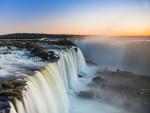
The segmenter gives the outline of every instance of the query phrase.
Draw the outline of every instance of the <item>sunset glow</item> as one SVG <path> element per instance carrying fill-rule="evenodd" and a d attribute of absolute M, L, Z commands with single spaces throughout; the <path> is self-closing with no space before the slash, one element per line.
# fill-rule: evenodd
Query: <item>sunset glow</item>
<path fill-rule="evenodd" d="M 102 1 L 98 0 L 61 0 L 63 1 L 55 0 L 47 0 L 43 1 L 37 0 L 21 0 L 23 1 L 15 0 L 2 0 L 0 3 L 0 34 L 12 33 L 21 32 L 36 32 L 40 33 L 63 34 L 72 34 L 95 35 L 130 35 L 132 36 L 143 35 L 145 36 L 150 35 L 150 1 L 148 0 L 106 0 Z"/>

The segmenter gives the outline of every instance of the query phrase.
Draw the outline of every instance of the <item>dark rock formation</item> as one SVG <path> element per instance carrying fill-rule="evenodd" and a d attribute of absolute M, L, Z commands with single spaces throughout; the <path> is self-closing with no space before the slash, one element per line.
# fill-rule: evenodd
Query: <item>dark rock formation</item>
<path fill-rule="evenodd" d="M 94 98 L 94 93 L 90 91 L 80 91 L 78 94 L 79 97 L 90 99 Z"/>
<path fill-rule="evenodd" d="M 57 61 L 59 58 L 58 54 L 57 56 L 53 51 L 45 51 L 42 47 L 38 47 L 38 46 L 34 48 L 31 50 L 32 55 L 33 53 L 34 55 L 39 57 L 43 59 L 43 60 L 52 61 Z"/>
<path fill-rule="evenodd" d="M 10 111 L 10 106 L 9 102 L 13 102 L 12 103 L 14 106 L 16 110 L 17 111 L 15 99 L 17 98 L 18 100 L 23 101 L 23 96 L 22 91 L 25 90 L 26 81 L 22 80 L 14 80 L 10 81 L 6 81 L 2 83 L 1 83 L 0 87 L 1 85 L 0 92 L 0 112 L 9 113 Z"/>
<path fill-rule="evenodd" d="M 79 74 L 78 77 L 81 78 L 84 76 Z"/>
<path fill-rule="evenodd" d="M 24 49 L 28 50 L 29 54 L 29 57 L 38 57 L 45 61 L 54 62 L 58 61 L 59 57 L 54 51 L 50 50 L 49 50 L 42 45 L 46 45 L 50 46 L 52 45 L 57 46 L 57 45 L 61 47 L 68 48 L 74 47 L 72 48 L 76 50 L 74 51 L 78 51 L 78 49 L 74 43 L 73 42 L 73 41 L 67 39 L 54 41 L 44 40 L 14 40 L 10 39 L 4 40 L 0 39 L 0 46 L 2 46 L 7 47 L 6 51 L 0 53 L 3 54 L 10 54 L 11 52 L 14 48 L 15 46 L 15 50 L 22 49 L 20 50 Z M 26 82 L 23 78 L 13 78 L 9 77 L 7 80 L 5 76 L 4 79 L 0 79 L 0 113 L 9 113 L 10 111 L 10 106 L 9 102 L 11 102 L 14 106 L 17 112 L 16 101 L 14 100 L 19 99 L 17 100 L 23 101 L 23 96 L 22 91 L 25 90 Z M 7 35 L 9 36 L 5 36 L 2 38 L 10 38 L 15 36 L 17 35 L 11 35 L 13 36 Z M 35 69 L 31 68 L 27 70 L 29 70 Z M 1 70 L 1 66 L 0 68 Z M 81 95 L 83 95 L 82 93 Z"/>
<path fill-rule="evenodd" d="M 39 57 L 43 60 L 50 61 L 57 61 L 59 58 L 58 54 L 57 56 L 53 51 L 46 51 L 45 48 L 44 48 L 41 46 L 45 44 L 48 45 L 54 45 L 63 46 L 67 48 L 69 48 L 73 46 L 74 46 L 75 51 L 77 52 L 78 50 L 77 46 L 74 43 L 74 42 L 68 39 L 58 40 L 52 41 L 48 40 L 44 41 L 46 40 L 22 40 L 24 39 L 20 40 L 11 40 L 13 39 L 9 40 L 8 39 L 6 40 L 0 40 L 0 46 L 5 46 L 9 48 L 7 49 L 11 49 L 11 47 L 15 47 L 23 49 L 26 49 L 32 52 L 30 53 L 35 56 Z M 8 54 L 6 53 L 8 52 L 4 53 L 4 54 Z"/>
<path fill-rule="evenodd" d="M 64 46 L 76 46 L 76 45 L 72 40 L 66 39 L 62 39 L 64 40 L 51 41 L 48 42 L 48 44 L 63 45 Z"/>
<path fill-rule="evenodd" d="M 92 81 L 97 83 L 104 82 L 104 79 L 103 79 L 99 76 L 95 77 L 92 79 Z"/>
<path fill-rule="evenodd" d="M 26 85 L 26 81 L 20 80 L 17 80 L 13 81 L 7 81 L 1 84 L 1 87 L 4 88 L 9 89 L 13 89 L 11 88 L 16 89 L 17 87 L 21 87 Z"/>

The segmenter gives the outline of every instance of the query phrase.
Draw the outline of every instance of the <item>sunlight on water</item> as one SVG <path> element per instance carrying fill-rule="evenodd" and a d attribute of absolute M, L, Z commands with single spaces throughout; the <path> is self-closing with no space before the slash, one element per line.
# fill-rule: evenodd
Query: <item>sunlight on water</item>
<path fill-rule="evenodd" d="M 92 75 L 95 73 L 97 68 L 91 66 L 87 66 L 85 59 L 80 49 L 78 47 L 78 51 L 76 53 L 75 49 L 71 49 L 58 51 L 56 52 L 61 55 L 61 57 L 58 62 L 49 63 L 45 68 L 40 71 L 36 71 L 34 75 L 26 76 L 25 79 L 27 82 L 26 90 L 23 91 L 23 100 L 21 101 L 17 99 L 16 99 L 15 103 L 17 103 L 15 105 L 10 102 L 11 108 L 11 113 L 64 113 L 126 113 L 121 110 L 112 106 L 102 103 L 91 100 L 82 99 L 76 96 L 75 92 L 77 92 L 82 89 L 86 88 L 86 86 L 91 80 Z M 80 78 L 79 79 L 78 74 L 84 75 L 84 78 Z"/>
<path fill-rule="evenodd" d="M 68 50 L 61 59 L 57 62 L 52 63 L 48 64 L 46 68 L 41 70 L 42 71 L 36 71 L 34 75 L 32 76 L 27 76 L 25 80 L 27 81 L 26 91 L 24 91 L 23 102 L 19 101 L 16 98 L 16 103 L 17 109 L 15 110 L 20 112 L 18 113 L 65 113 L 69 113 L 69 102 L 67 93 L 67 89 L 74 88 L 78 81 L 78 75 L 80 72 L 84 72 L 86 65 L 83 55 L 82 55 L 80 50 L 76 53 L 74 49 L 70 50 Z M 12 113 L 15 113 L 13 109 Z"/>
<path fill-rule="evenodd" d="M 116 70 L 118 68 L 121 70 L 125 70 L 141 74 L 149 75 L 150 73 L 150 68 L 149 70 L 150 64 L 150 58 L 149 60 L 150 54 L 150 50 L 149 52 L 150 46 L 150 42 L 147 40 L 141 40 L 135 37 L 133 39 L 128 37 L 124 38 L 118 37 L 96 37 L 90 38 L 92 37 L 88 37 L 84 39 L 79 39 L 78 43 L 77 41 L 79 47 L 80 47 L 86 59 L 90 60 L 106 69 L 112 70 Z"/>

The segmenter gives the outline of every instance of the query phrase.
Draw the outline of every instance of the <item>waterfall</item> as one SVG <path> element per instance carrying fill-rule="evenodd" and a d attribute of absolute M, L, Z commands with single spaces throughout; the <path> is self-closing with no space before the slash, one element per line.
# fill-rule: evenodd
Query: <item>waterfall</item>
<path fill-rule="evenodd" d="M 40 71 L 36 71 L 34 75 L 30 76 L 28 76 L 24 79 L 27 81 L 26 90 L 23 90 L 23 100 L 21 101 L 17 99 L 16 100 L 15 105 L 13 105 L 10 101 L 11 109 L 11 113 L 69 113 L 69 100 L 68 98 L 67 89 L 71 89 L 75 88 L 76 84 L 78 84 L 78 74 L 85 73 L 86 65 L 84 57 L 79 47 L 77 52 L 74 48 L 70 48 L 72 49 L 67 49 L 59 51 L 55 50 L 60 55 L 60 59 L 56 62 L 50 63 L 45 68 Z"/>

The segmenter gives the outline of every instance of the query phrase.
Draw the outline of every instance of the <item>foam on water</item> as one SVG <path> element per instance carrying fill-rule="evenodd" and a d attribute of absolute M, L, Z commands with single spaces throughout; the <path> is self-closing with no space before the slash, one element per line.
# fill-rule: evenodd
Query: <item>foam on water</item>
<path fill-rule="evenodd" d="M 14 47 L 9 48 L 7 47 L 0 47 L 0 69 L 1 67 L 0 72 L 0 77 L 13 76 L 22 76 L 24 71 L 25 72 L 29 70 L 29 69 L 31 70 L 35 68 L 35 69 L 38 68 L 45 66 L 45 63 L 40 61 L 39 60 L 37 57 L 29 57 L 29 51 L 28 51 L 25 49 L 18 49 Z"/>
<path fill-rule="evenodd" d="M 11 109 L 11 113 L 92 113 L 126 113 L 121 110 L 117 108 L 92 100 L 87 100 L 76 97 L 74 92 L 76 92 L 85 88 L 87 83 L 90 82 L 91 77 L 90 75 L 94 74 L 92 67 L 87 67 L 84 57 L 82 53 L 78 47 L 78 52 L 73 48 L 70 49 L 54 50 L 60 57 L 60 59 L 56 62 L 50 63 L 45 66 L 45 68 L 40 71 L 36 71 L 32 76 L 27 75 L 25 78 L 26 82 L 27 80 L 26 90 L 23 91 L 23 100 L 21 101 L 17 99 L 16 100 L 16 105 L 15 105 L 10 102 Z M 18 71 L 18 67 L 15 65 L 32 66 L 39 66 L 44 64 L 39 61 L 39 60 L 27 57 L 27 55 L 25 55 L 29 52 L 25 50 L 19 51 L 21 50 L 14 50 L 9 55 L 9 53 L 5 55 L 3 53 L 0 57 L 1 60 L 0 65 L 3 66 L 5 65 L 9 71 L 5 71 L 9 73 L 10 73 L 10 70 Z M 83 75 L 83 78 L 79 78 L 78 76 L 79 74 Z M 1 69 L 4 71 L 5 67 L 4 69 Z M 6 75 L 3 76 L 7 76 L 7 73 Z M 45 62 L 44 65 L 46 65 Z M 16 74 L 19 75 L 21 74 Z"/>

